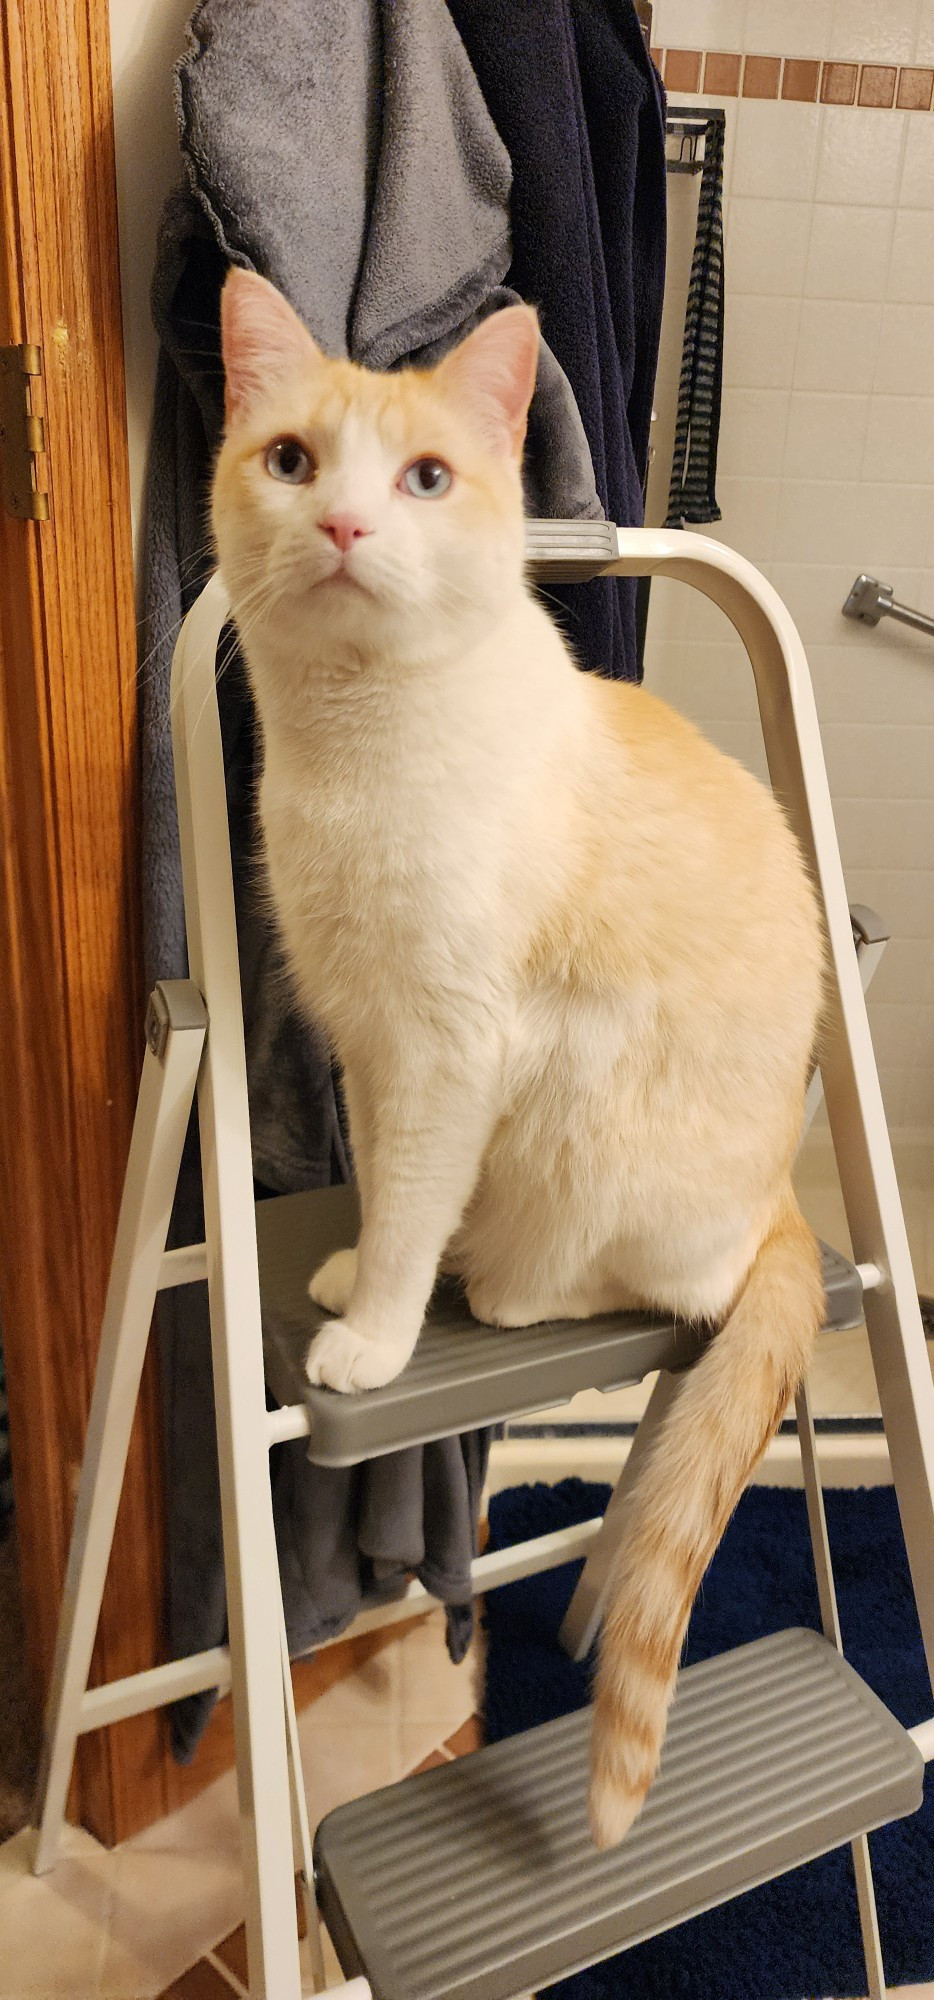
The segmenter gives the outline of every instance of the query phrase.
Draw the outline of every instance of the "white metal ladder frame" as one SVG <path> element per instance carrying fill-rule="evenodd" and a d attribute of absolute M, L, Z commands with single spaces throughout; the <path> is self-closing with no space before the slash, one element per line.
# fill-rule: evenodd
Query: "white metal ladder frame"
<path fill-rule="evenodd" d="M 225 784 L 215 679 L 217 644 L 230 607 L 221 577 L 213 576 L 185 620 L 174 655 L 172 711 L 191 980 L 156 990 L 147 1023 L 147 1047 L 109 1287 L 47 1715 L 35 1868 L 53 1866 L 78 1734 L 213 1685 L 233 1690 L 250 1991 L 255 2000 L 299 2000 L 301 1985 L 293 1896 L 293 1837 L 314 1921 L 308 1830 L 284 1640 L 268 1467 L 270 1444 L 309 1432 L 304 1404 L 266 1414 L 248 1098 Z M 821 1072 L 855 1257 L 867 1284 L 866 1319 L 929 1672 L 934 1679 L 934 1394 L 856 958 L 807 661 L 793 621 L 773 589 L 745 559 L 710 539 L 681 531 L 619 529 L 617 559 L 599 568 L 606 575 L 662 574 L 691 585 L 720 605 L 746 646 L 753 668 L 772 783 L 803 845 L 823 900 L 831 960 Z M 208 1276 L 230 1644 L 89 1690 L 87 1678 L 138 1388 L 157 1289 Z M 205 1211 L 205 1244 L 167 1252 L 165 1246 L 187 1121 L 197 1088 Z M 594 1522 L 476 1562 L 473 1579 L 480 1589 L 583 1555 L 601 1531 Z M 798 1408 L 813 1528 L 820 1500 L 806 1401 Z M 415 1584 L 401 1601 L 363 1616 L 354 1629 L 407 1615 L 426 1594 Z M 833 1637 L 832 1585 L 815 1538 L 825 1629 Z M 934 1718 L 912 1732 L 926 1756 L 934 1757 Z M 884 1989 L 869 1952 L 875 1996 Z M 365 1996 L 365 1980 L 341 1990 Z"/>

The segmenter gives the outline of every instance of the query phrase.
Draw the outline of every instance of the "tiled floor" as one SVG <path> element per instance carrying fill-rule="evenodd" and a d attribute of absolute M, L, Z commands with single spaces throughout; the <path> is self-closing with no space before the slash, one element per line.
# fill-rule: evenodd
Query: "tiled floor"
<path fill-rule="evenodd" d="M 63 1860 L 51 1876 L 38 1881 L 29 1874 L 28 1835 L 20 1835 L 0 1848 L 0 1926 L 3 2000 L 190 2000 L 225 2000 L 245 1993 L 246 1959 L 241 1913 L 235 1788 L 232 1774 L 177 1814 L 109 1854 L 78 1830 L 68 1831 Z M 313 1822 L 329 1809 L 367 1789 L 478 1746 L 481 1730 L 474 1711 L 479 1663 L 475 1652 L 457 1669 L 444 1652 L 442 1616 L 435 1612 L 352 1675 L 329 1690 L 299 1718 L 304 1766 L 311 1779 L 310 1809 Z M 933 1985 L 901 1990 L 903 2000 L 934 2000 Z M 326 1969 L 336 1985 L 341 1975 L 326 1939 Z"/>
<path fill-rule="evenodd" d="M 230 1773 L 180 1812 L 109 1853 L 82 1831 L 69 1830 L 62 1861 L 52 1875 L 37 1881 L 29 1872 L 29 1835 L 21 1834 L 0 1847 L 0 1992 L 5 2000 L 218 2000 L 246 1992 L 235 1782 Z M 475 1650 L 459 1669 L 451 1666 L 444 1648 L 442 1615 L 436 1611 L 320 1696 L 299 1718 L 312 1824 L 334 1806 L 433 1761 L 476 1748 L 479 1663 Z M 818 1411 L 865 1414 L 878 1407 L 863 1333 L 829 1336 L 814 1379 Z M 906 1187 L 903 1193 L 919 1284 L 934 1291 L 934 1207 L 927 1192 Z M 804 1190 L 803 1199 L 813 1226 L 843 1249 L 848 1246 L 839 1200 L 823 1191 Z M 900 1991 L 902 2000 L 934 2000 L 934 1984 Z M 609 1417 L 618 1397 L 599 1398 L 601 1415 Z M 626 1410 L 644 1400 L 638 1392 L 626 1391 Z M 336 1984 L 340 1975 L 328 1945 L 328 1970 Z"/>
<path fill-rule="evenodd" d="M 52 1875 L 37 1881 L 29 1872 L 28 1835 L 22 1834 L 0 1847 L 0 1991 L 6 2000 L 218 2000 L 245 1994 L 245 1959 L 234 1781 L 230 1774 L 177 1814 L 109 1854 L 81 1831 L 69 1830 L 62 1861 Z M 330 1690 L 299 1717 L 312 1823 L 338 1803 L 417 1768 L 475 1749 L 481 1738 L 475 1707 L 479 1665 L 476 1651 L 457 1669 L 446 1658 L 441 1614 L 435 1613 Z M 934 1984 L 897 1990 L 903 2000 L 934 2000 Z M 335 1985 L 341 1976 L 329 1943 L 325 1938 L 326 1969 Z"/>
<path fill-rule="evenodd" d="M 165 1992 L 186 2000 L 214 2000 L 236 1986 L 242 1897 L 238 1850 L 238 1818 L 234 1776 L 229 1773 L 183 1810 L 109 1853 L 82 1831 L 68 1830 L 62 1861 L 51 1875 L 39 1880 L 29 1873 L 29 1836 L 24 1832 L 0 1847 L 0 1992 L 5 2000 L 149 2000 Z M 403 1776 L 432 1754 L 456 1754 L 476 1743 L 477 1655 L 454 1668 L 445 1651 L 442 1614 L 435 1612 L 323 1695 L 298 1718 L 304 1767 L 308 1775 L 311 1824 L 339 1803 Z"/>

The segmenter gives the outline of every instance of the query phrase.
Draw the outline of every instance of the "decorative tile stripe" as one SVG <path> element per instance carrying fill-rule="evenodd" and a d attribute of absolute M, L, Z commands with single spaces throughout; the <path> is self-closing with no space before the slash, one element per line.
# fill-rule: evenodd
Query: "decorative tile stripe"
<path fill-rule="evenodd" d="M 803 102 L 819 102 L 840 105 L 930 111 L 934 97 L 934 68 L 852 62 L 824 61 L 724 51 L 652 48 L 651 54 L 671 96 L 696 94 Z"/>

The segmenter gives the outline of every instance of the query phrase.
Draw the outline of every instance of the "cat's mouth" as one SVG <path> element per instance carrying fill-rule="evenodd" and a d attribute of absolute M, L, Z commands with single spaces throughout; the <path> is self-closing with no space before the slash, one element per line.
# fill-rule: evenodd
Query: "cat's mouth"
<path fill-rule="evenodd" d="M 328 587 L 350 591 L 372 596 L 373 592 L 365 582 L 348 568 L 343 562 L 322 576 L 312 581 L 312 588 L 316 590 Z"/>

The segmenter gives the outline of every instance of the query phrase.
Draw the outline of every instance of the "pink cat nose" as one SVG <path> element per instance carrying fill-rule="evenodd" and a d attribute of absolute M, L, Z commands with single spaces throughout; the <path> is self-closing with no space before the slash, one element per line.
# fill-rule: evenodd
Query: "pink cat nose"
<path fill-rule="evenodd" d="M 374 531 L 358 518 L 348 513 L 336 513 L 319 523 L 322 531 L 331 538 L 336 547 L 342 554 L 347 552 L 356 540 L 371 534 Z"/>

